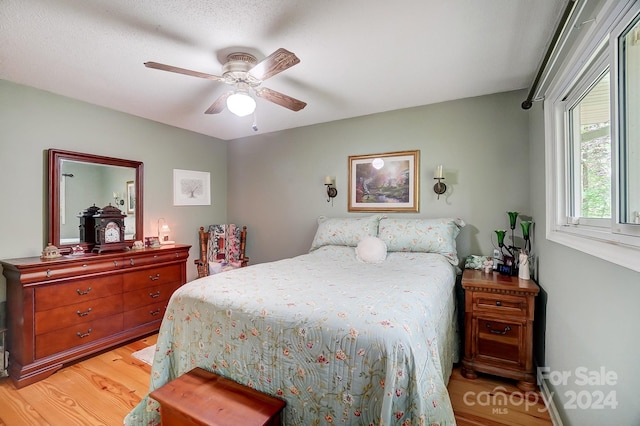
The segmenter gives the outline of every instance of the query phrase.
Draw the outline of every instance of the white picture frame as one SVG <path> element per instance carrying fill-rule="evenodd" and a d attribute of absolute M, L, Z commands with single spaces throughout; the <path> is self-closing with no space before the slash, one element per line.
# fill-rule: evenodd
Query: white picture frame
<path fill-rule="evenodd" d="M 191 171 L 189 170 L 173 169 L 173 202 L 174 206 L 184 206 L 211 205 L 210 188 L 210 172 Z"/>

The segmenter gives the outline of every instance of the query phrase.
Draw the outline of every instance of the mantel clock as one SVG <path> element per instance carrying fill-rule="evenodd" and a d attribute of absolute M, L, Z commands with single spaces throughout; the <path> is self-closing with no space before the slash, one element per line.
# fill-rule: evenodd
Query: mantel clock
<path fill-rule="evenodd" d="M 125 215 L 116 207 L 109 205 L 101 209 L 93 216 L 95 223 L 95 245 L 92 251 L 100 253 L 107 251 L 117 250 L 121 250 L 127 247 L 124 237 L 124 233 L 125 229 L 124 222 Z"/>

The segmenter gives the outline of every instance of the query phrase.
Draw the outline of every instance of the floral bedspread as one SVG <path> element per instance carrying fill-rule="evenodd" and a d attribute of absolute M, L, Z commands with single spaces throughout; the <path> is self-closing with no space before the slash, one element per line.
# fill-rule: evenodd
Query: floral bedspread
<path fill-rule="evenodd" d="M 440 254 L 391 252 L 384 263 L 368 264 L 357 261 L 352 247 L 325 246 L 311 253 L 289 259 L 242 268 L 198 279 L 186 284 L 172 295 L 160 330 L 151 375 L 151 391 L 197 366 L 212 371 L 256 389 L 286 400 L 283 423 L 287 425 L 316 425 L 339 424 L 368 425 L 455 425 L 452 407 L 446 387 L 453 363 L 458 357 L 455 305 L 455 268 Z M 159 423 L 158 403 L 146 396 L 123 421 L 127 425 L 154 425 Z"/>

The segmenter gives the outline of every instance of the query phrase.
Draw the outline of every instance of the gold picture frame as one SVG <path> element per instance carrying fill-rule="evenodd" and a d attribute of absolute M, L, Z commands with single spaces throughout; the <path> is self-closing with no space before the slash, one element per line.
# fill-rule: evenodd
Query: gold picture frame
<path fill-rule="evenodd" d="M 135 186 L 135 181 L 128 181 L 126 184 L 126 208 L 127 214 L 131 215 L 135 213 L 135 205 L 136 201 Z"/>
<path fill-rule="evenodd" d="M 353 156 L 349 156 L 348 165 L 349 186 L 348 191 L 348 212 L 419 212 L 419 150 L 405 151 Z"/>

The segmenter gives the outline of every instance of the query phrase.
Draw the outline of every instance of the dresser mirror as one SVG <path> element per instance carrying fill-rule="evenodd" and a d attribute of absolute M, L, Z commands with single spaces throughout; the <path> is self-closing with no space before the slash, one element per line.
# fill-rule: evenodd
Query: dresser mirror
<path fill-rule="evenodd" d="M 68 253 L 73 246 L 82 245 L 87 250 L 92 249 L 80 241 L 80 217 L 84 211 L 93 206 L 100 208 L 110 205 L 115 206 L 125 214 L 125 240 L 130 241 L 143 240 L 143 162 L 60 150 L 50 149 L 48 153 L 48 175 L 49 179 L 48 206 L 48 242 L 59 247 L 63 253 Z"/>

